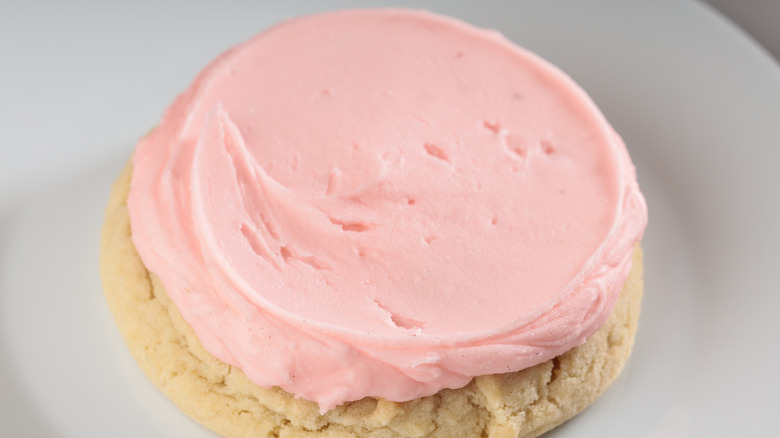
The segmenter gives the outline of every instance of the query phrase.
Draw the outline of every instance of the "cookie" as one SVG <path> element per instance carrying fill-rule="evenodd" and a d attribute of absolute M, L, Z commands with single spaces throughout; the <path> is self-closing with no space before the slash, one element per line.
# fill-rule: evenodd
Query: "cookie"
<path fill-rule="evenodd" d="M 583 344 L 553 359 L 517 372 L 476 377 L 463 388 L 445 389 L 434 395 L 399 403 L 371 397 L 343 404 L 321 415 L 316 403 L 296 397 L 276 387 L 267 389 L 251 383 L 241 370 L 220 361 L 207 352 L 171 301 L 159 280 L 147 270 L 133 245 L 126 202 L 133 165 L 128 163 L 112 190 L 102 233 L 100 268 L 106 298 L 117 325 L 133 356 L 149 379 L 184 412 L 208 428 L 227 437 L 518 437 L 535 437 L 569 419 L 593 402 L 619 374 L 631 351 L 637 327 L 642 293 L 642 252 L 638 244 L 634 249 L 632 269 L 607 322 Z"/>
<path fill-rule="evenodd" d="M 617 375 L 631 348 L 641 293 L 641 241 L 648 214 L 626 146 L 585 92 L 560 70 L 496 33 L 423 11 L 386 9 L 339 11 L 287 20 L 232 48 L 207 66 L 167 110 L 158 127 L 141 140 L 112 197 L 106 224 L 102 263 L 107 297 L 119 327 L 144 371 L 183 411 L 212 429 L 229 436 L 533 436 L 556 426 L 595 399 Z"/>

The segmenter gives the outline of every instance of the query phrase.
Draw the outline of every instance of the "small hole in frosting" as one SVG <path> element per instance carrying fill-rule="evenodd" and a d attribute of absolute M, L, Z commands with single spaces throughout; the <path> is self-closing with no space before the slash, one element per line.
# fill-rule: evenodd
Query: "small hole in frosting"
<path fill-rule="evenodd" d="M 330 222 L 341 227 L 343 231 L 360 232 L 364 232 L 369 230 L 373 228 L 373 224 L 368 224 L 360 222 L 349 222 L 343 221 L 333 218 L 329 218 Z"/>
<path fill-rule="evenodd" d="M 516 156 L 516 158 L 524 158 L 527 154 L 526 149 L 527 147 L 526 142 L 523 138 L 516 135 L 508 135 L 506 138 L 506 146 L 510 153 Z"/>
<path fill-rule="evenodd" d="M 412 329 L 420 329 L 424 326 L 424 322 L 415 320 L 410 318 L 407 318 L 397 314 L 392 314 L 391 319 L 394 324 L 399 328 Z"/>
<path fill-rule="evenodd" d="M 441 160 L 449 162 L 449 158 L 446 152 L 439 146 L 433 143 L 425 143 L 424 146 L 425 151 L 430 155 Z"/>
<path fill-rule="evenodd" d="M 341 227 L 343 230 L 348 231 L 363 232 L 368 230 L 371 228 L 367 225 L 362 223 L 352 223 L 348 224 L 342 224 Z"/>
<path fill-rule="evenodd" d="M 385 305 L 377 300 L 374 300 L 374 302 L 380 309 L 389 314 L 392 324 L 399 328 L 408 329 L 422 329 L 426 323 L 424 321 L 420 321 L 404 316 L 392 311 Z"/>
<path fill-rule="evenodd" d="M 547 140 L 541 140 L 540 143 L 542 150 L 545 154 L 549 155 L 555 152 L 555 149 L 551 142 Z"/>
<path fill-rule="evenodd" d="M 501 128 L 498 122 L 496 121 L 484 120 L 483 122 L 483 126 L 494 133 L 498 134 L 499 133 Z"/>

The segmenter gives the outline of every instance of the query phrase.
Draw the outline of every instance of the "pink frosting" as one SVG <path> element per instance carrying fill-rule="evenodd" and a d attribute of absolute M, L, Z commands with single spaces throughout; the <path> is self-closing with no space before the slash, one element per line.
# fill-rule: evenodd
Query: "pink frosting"
<path fill-rule="evenodd" d="M 357 10 L 317 15 L 287 21 L 230 50 L 209 65 L 168 110 L 158 128 L 138 144 L 129 200 L 133 240 L 147 268 L 161 279 L 169 295 L 210 353 L 244 370 L 251 380 L 264 387 L 278 386 L 298 396 L 318 402 L 323 412 L 341 403 L 373 395 L 399 402 L 466 385 L 473 376 L 519 370 L 549 359 L 581 343 L 604 323 L 629 271 L 634 243 L 642 237 L 647 213 L 626 148 L 585 93 L 559 70 L 494 33 L 425 12 L 397 10 Z"/>

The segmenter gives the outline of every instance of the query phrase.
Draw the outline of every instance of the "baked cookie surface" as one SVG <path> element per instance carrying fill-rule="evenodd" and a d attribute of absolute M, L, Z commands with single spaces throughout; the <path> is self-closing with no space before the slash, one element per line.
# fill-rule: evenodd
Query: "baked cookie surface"
<path fill-rule="evenodd" d="M 601 394 L 618 375 L 629 355 L 637 328 L 642 292 L 642 251 L 638 245 L 634 252 L 632 269 L 607 323 L 583 344 L 551 360 L 518 372 L 477 377 L 461 389 L 445 389 L 434 395 L 398 404 L 371 397 L 346 403 L 321 415 L 316 403 L 297 398 L 278 388 L 265 389 L 250 382 L 241 370 L 219 361 L 203 348 L 192 330 L 169 299 L 161 283 L 143 264 L 133 245 L 126 202 L 133 167 L 128 163 L 112 190 L 102 234 L 100 268 L 106 298 L 117 325 L 133 356 L 149 379 L 185 413 L 215 432 L 229 437 L 535 437 L 553 428 L 581 411 Z"/>

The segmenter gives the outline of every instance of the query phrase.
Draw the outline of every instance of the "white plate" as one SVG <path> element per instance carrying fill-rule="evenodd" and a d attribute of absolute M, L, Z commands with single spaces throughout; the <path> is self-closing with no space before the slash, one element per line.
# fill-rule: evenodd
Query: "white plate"
<path fill-rule="evenodd" d="M 780 127 L 780 68 L 754 44 L 712 12 L 695 2 L 542 2 L 479 6 L 474 2 L 431 3 L 426 7 L 496 29 L 562 67 L 588 90 L 629 145 L 650 207 L 650 224 L 646 234 L 646 293 L 636 349 L 621 377 L 597 403 L 549 437 L 699 437 L 770 436 L 776 432 L 775 420 L 780 390 L 780 327 L 775 319 L 780 299 L 775 273 L 780 266 L 780 196 Z M 84 8 L 52 2 L 44 11 L 29 3 L 5 6 L 0 19 L 0 92 L 0 338 L 0 435 L 34 437 L 207 437 L 211 434 L 184 416 L 143 377 L 123 345 L 104 304 L 97 269 L 99 231 L 108 189 L 139 136 L 155 123 L 163 109 L 205 63 L 222 50 L 286 16 L 350 4 L 236 5 L 162 5 L 127 2 L 120 7 Z"/>

